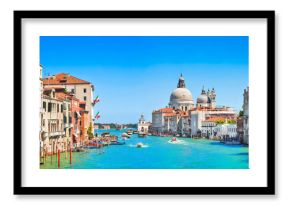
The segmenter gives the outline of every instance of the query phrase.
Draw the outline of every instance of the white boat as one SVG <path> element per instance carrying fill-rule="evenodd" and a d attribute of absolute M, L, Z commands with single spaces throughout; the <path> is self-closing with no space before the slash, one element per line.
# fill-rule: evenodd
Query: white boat
<path fill-rule="evenodd" d="M 128 135 L 132 135 L 133 133 L 133 131 L 132 130 L 129 130 L 126 132 Z"/>
<path fill-rule="evenodd" d="M 168 141 L 169 143 L 174 144 L 183 144 L 186 143 L 182 140 L 180 140 L 175 137 L 172 138 L 172 139 Z"/>
<path fill-rule="evenodd" d="M 174 137 L 169 141 L 172 142 L 177 142 L 178 141 L 176 137 Z"/>

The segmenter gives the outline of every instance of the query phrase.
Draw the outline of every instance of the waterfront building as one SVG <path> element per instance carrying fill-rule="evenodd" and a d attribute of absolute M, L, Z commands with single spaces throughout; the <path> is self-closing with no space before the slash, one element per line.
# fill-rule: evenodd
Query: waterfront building
<path fill-rule="evenodd" d="M 137 127 L 138 131 L 144 133 L 148 133 L 149 129 L 149 128 L 151 124 L 150 122 L 146 122 L 144 116 L 145 115 L 141 115 L 141 116 L 138 123 Z"/>
<path fill-rule="evenodd" d="M 99 125 L 95 124 L 94 125 L 94 129 L 99 129 Z"/>
<path fill-rule="evenodd" d="M 107 130 L 111 128 L 111 126 L 110 125 L 102 124 L 101 127 L 101 129 L 103 129 Z"/>
<path fill-rule="evenodd" d="M 93 116 L 93 96 L 94 86 L 89 82 L 70 75 L 71 74 L 64 73 L 60 73 L 55 75 L 44 78 L 43 81 L 44 88 L 55 87 L 60 87 L 65 88 L 66 92 L 74 94 L 75 97 L 81 101 L 85 101 L 85 110 L 88 111 L 88 115 L 90 116 L 90 122 L 93 127 L 93 120 L 92 122 Z"/>
<path fill-rule="evenodd" d="M 219 118 L 231 120 L 236 121 L 237 115 L 235 111 L 231 108 L 227 107 L 213 108 L 208 107 L 205 107 L 201 108 L 197 108 L 193 109 L 190 111 L 191 121 L 191 135 L 194 136 L 200 136 L 200 135 L 202 131 L 202 123 L 208 119 L 212 119 L 214 118 L 218 119 Z"/>
<path fill-rule="evenodd" d="M 68 125 L 71 129 L 71 134 L 70 132 L 72 146 L 74 147 L 78 147 L 83 145 L 88 139 L 87 132 L 89 121 L 90 123 L 88 116 L 87 118 L 88 111 L 85 110 L 85 102 L 81 101 L 75 97 L 76 96 L 72 93 L 67 93 L 67 91 L 63 88 L 57 88 L 56 90 L 56 94 L 59 99 L 66 100 L 70 102 L 70 105 L 67 110 L 69 111 L 69 115 L 68 117 L 64 116 L 64 120 L 69 123 Z"/>
<path fill-rule="evenodd" d="M 244 129 L 243 125 L 244 121 L 243 116 L 239 116 L 237 119 L 237 134 L 242 144 L 243 142 Z"/>
<path fill-rule="evenodd" d="M 218 124 L 214 129 L 214 134 L 216 134 L 216 136 L 224 138 L 237 138 L 237 124 L 235 123 L 232 124 L 226 123 L 222 124 Z"/>
<path fill-rule="evenodd" d="M 55 154 L 58 150 L 65 151 L 67 147 L 67 143 L 66 134 L 64 130 L 64 120 L 63 122 L 64 116 L 63 112 L 64 100 L 57 98 L 55 93 L 55 89 L 50 89 L 48 90 L 44 89 L 43 94 L 42 102 L 42 106 L 43 112 L 41 122 L 42 120 L 42 129 L 41 127 L 42 132 L 41 137 L 43 148 L 44 153 L 49 154 Z M 69 106 L 69 102 L 67 105 Z"/>
<path fill-rule="evenodd" d="M 249 88 L 248 86 L 245 90 L 244 88 L 243 98 L 244 96 L 243 105 L 243 131 L 244 129 L 243 136 L 243 143 L 245 144 L 249 144 Z"/>
<path fill-rule="evenodd" d="M 217 126 L 217 125 L 216 121 L 212 119 L 207 119 L 209 120 L 202 121 L 201 134 L 202 137 L 207 137 L 205 138 L 211 139 L 215 137 L 216 136 L 217 136 L 216 130 Z"/>
<path fill-rule="evenodd" d="M 197 98 L 196 107 L 194 107 L 194 103 L 192 95 L 190 91 L 186 87 L 184 78 L 181 74 L 178 81 L 177 88 L 171 93 L 169 102 L 168 107 L 159 109 L 152 112 L 152 119 L 151 132 L 160 135 L 177 135 L 190 137 L 191 136 L 200 136 L 205 135 L 212 136 L 213 134 L 214 125 L 206 120 L 210 118 L 215 118 L 219 117 L 230 120 L 236 120 L 237 114 L 232 108 L 224 106 L 222 107 L 216 107 L 216 92 L 214 88 L 206 92 L 203 87 L 201 93 Z M 218 127 L 217 125 L 214 127 Z"/>
<path fill-rule="evenodd" d="M 54 88 L 47 88 L 44 90 L 49 90 L 54 89 L 57 98 L 63 100 L 64 104 L 63 108 L 64 112 L 64 126 L 67 138 L 72 148 L 73 147 L 78 147 L 84 145 L 88 140 L 88 131 L 90 123 L 90 118 L 87 110 L 85 110 L 86 106 L 84 101 L 79 101 L 81 100 L 77 99 L 73 93 L 68 93 L 64 88 L 60 87 L 56 87 Z"/>
<path fill-rule="evenodd" d="M 212 117 L 202 121 L 201 134 L 201 136 L 210 139 L 221 139 L 226 137 L 231 138 L 236 138 L 237 136 L 237 125 L 235 121 L 234 120 L 229 123 L 228 122 L 227 118 L 219 117 Z"/>
<path fill-rule="evenodd" d="M 184 126 L 183 122 L 188 122 L 188 117 L 187 112 L 183 111 L 179 109 L 176 109 L 169 107 L 165 108 L 162 108 L 158 110 L 154 110 L 152 114 L 152 124 L 150 128 L 150 132 L 151 132 L 158 135 L 166 135 L 181 134 L 187 132 L 182 128 L 186 129 L 186 126 Z"/>

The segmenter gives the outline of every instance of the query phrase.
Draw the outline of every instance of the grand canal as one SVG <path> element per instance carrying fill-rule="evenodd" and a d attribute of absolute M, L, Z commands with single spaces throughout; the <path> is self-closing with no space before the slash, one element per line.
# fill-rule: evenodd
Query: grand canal
<path fill-rule="evenodd" d="M 73 163 L 69 165 L 69 152 L 66 157 L 64 152 L 61 155 L 61 168 L 70 169 L 247 169 L 249 160 L 248 152 L 248 148 L 241 145 L 224 145 L 217 141 L 204 140 L 184 138 L 180 138 L 180 143 L 176 144 L 170 143 L 170 137 L 147 136 L 146 138 L 139 138 L 137 134 L 133 134 L 130 139 L 126 140 L 126 145 L 112 145 L 99 149 L 88 149 L 84 152 L 73 152 Z M 48 157 L 45 164 L 39 167 L 44 169 L 57 168 L 57 156 Z M 123 131 L 115 130 L 98 130 L 98 134 L 106 132 L 119 136 L 119 141 L 123 141 L 120 136 Z M 145 146 L 142 148 L 137 148 L 136 144 L 142 142 Z"/>

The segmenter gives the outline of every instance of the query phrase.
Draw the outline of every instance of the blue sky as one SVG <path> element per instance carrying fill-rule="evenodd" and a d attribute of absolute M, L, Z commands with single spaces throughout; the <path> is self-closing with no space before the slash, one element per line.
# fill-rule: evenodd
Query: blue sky
<path fill-rule="evenodd" d="M 43 72 L 44 76 L 65 72 L 91 82 L 95 87 L 94 96 L 99 95 L 100 101 L 95 107 L 95 112 L 100 111 L 101 118 L 97 121 L 104 123 L 112 122 L 121 123 L 136 123 L 141 114 L 145 115 L 146 120 L 151 120 L 152 110 L 167 106 L 171 92 L 176 88 L 180 72 L 184 76 L 187 88 L 192 92 L 195 104 L 203 86 L 207 89 L 215 88 L 217 95 L 217 105 L 231 106 L 237 110 L 241 110 L 243 99 L 243 89 L 248 86 L 248 36 L 215 37 L 173 36 L 120 37 L 116 36 L 105 37 L 99 36 L 82 36 L 76 37 L 62 36 L 41 36 L 40 41 L 40 63 L 44 68 Z"/>

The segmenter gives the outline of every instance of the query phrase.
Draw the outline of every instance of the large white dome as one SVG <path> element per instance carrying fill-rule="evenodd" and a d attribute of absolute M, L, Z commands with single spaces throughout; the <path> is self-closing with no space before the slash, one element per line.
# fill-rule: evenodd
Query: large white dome
<path fill-rule="evenodd" d="M 182 75 L 181 75 L 178 82 L 177 87 L 172 93 L 171 92 L 169 106 L 175 109 L 180 109 L 186 111 L 192 108 L 194 104 L 193 102 L 193 98 L 191 93 L 185 86 L 185 80 Z"/>
<path fill-rule="evenodd" d="M 176 101 L 180 102 L 185 101 L 193 101 L 193 98 L 191 92 L 186 88 L 179 88 L 175 89 L 171 94 L 170 99 L 171 103 L 173 101 L 177 102 Z"/>

